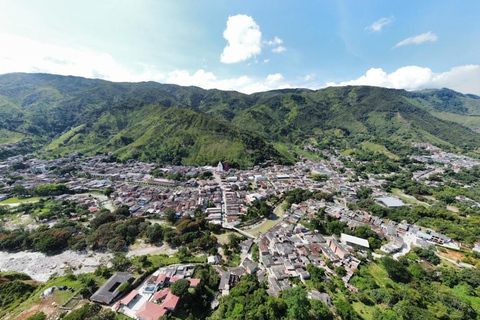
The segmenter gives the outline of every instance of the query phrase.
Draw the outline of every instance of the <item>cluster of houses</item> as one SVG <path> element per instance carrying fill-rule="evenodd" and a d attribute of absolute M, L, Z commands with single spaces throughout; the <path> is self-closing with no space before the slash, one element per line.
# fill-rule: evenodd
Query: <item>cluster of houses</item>
<path fill-rule="evenodd" d="M 113 305 L 113 309 L 117 312 L 138 320 L 157 320 L 161 317 L 176 310 L 181 298 L 171 292 L 170 286 L 181 279 L 185 279 L 189 281 L 191 289 L 196 287 L 200 284 L 200 279 L 192 278 L 195 267 L 192 265 L 172 265 L 158 270 L 136 288 L 126 294 L 128 292 L 121 289 L 126 283 L 130 284 L 134 280 L 131 274 L 123 272 L 117 272 L 94 293 L 90 299 L 92 301 L 103 304 L 108 305 L 117 300 Z"/>
<path fill-rule="evenodd" d="M 435 163 L 440 164 L 457 172 L 461 170 L 461 168 L 472 168 L 472 167 L 480 164 L 478 160 L 467 156 L 444 152 L 438 149 L 434 149 L 427 147 L 425 148 L 433 154 L 425 155 L 413 155 L 410 157 L 420 162 L 429 163 Z M 437 168 L 436 166 L 429 166 L 433 170 Z"/>
<path fill-rule="evenodd" d="M 0 162 L 0 184 L 6 184 L 7 177 L 7 173 L 13 176 L 21 176 L 23 179 L 17 179 L 9 188 L 13 187 L 17 185 L 21 185 L 28 189 L 32 189 L 40 185 L 47 184 L 58 183 L 62 181 L 61 177 L 55 174 L 49 174 L 48 171 L 52 168 L 57 168 L 68 165 L 68 159 L 64 158 L 51 160 L 45 160 L 33 158 L 29 159 L 22 155 L 18 155 L 7 159 L 6 161 Z M 21 163 L 21 166 L 15 166 Z"/>
<path fill-rule="evenodd" d="M 180 215 L 192 215 L 195 209 L 209 207 L 209 206 L 220 207 L 222 197 L 222 193 L 217 183 L 212 180 L 200 180 L 197 188 L 162 188 L 140 185 L 124 183 L 117 185 L 114 192 L 110 196 L 116 207 L 125 205 L 129 207 L 131 213 L 135 216 L 141 216 L 145 214 L 157 214 L 161 216 L 166 208 L 171 208 Z"/>
<path fill-rule="evenodd" d="M 354 257 L 354 246 L 363 250 L 368 249 L 369 245 L 367 240 L 342 234 L 341 238 L 337 238 L 336 236 L 324 237 L 316 232 L 309 231 L 299 224 L 291 223 L 287 217 L 283 223 L 279 224 L 264 234 L 258 239 L 261 264 L 268 274 L 269 293 L 276 296 L 282 290 L 291 288 L 289 278 L 296 277 L 303 281 L 309 279 L 310 275 L 306 268 L 310 264 L 320 267 L 333 274 L 335 268 L 343 266 L 348 273 L 343 279 L 347 285 L 349 280 L 361 261 Z M 330 269 L 331 263 L 335 267 Z"/>
<path fill-rule="evenodd" d="M 354 230 L 358 227 L 364 225 L 369 225 L 372 230 L 376 232 L 380 239 L 390 240 L 387 244 L 383 245 L 380 250 L 386 253 L 396 253 L 404 250 L 406 254 L 412 245 L 427 248 L 428 246 L 436 244 L 453 248 L 460 248 L 459 244 L 455 242 L 450 238 L 431 229 L 421 227 L 414 224 L 410 224 L 405 221 L 397 222 L 391 220 L 386 221 L 363 210 L 359 209 L 354 211 L 337 204 L 326 204 L 325 209 L 325 213 L 347 224 L 350 229 Z M 386 207 L 391 208 L 406 206 L 400 199 L 389 196 L 376 198 L 376 201 Z M 309 210 L 315 212 L 318 205 Z M 312 208 L 311 204 L 308 208 Z"/>
<path fill-rule="evenodd" d="M 110 189 L 109 201 L 114 207 L 127 206 L 134 217 L 152 214 L 163 215 L 166 209 L 172 209 L 179 215 L 193 215 L 194 211 L 200 209 L 206 213 L 208 221 L 228 227 L 238 226 L 251 203 L 277 196 L 296 188 L 335 194 L 333 202 L 311 199 L 291 206 L 286 212 L 282 221 L 255 239 L 242 242 L 242 261 L 240 266 L 226 269 L 216 268 L 221 277 L 219 291 L 226 295 L 245 273 L 256 274 L 260 281 L 267 281 L 270 294 L 277 296 L 280 291 L 291 288 L 291 279 L 296 278 L 303 282 L 311 277 L 306 267 L 311 264 L 326 270 L 327 274 L 335 274 L 339 267 L 346 271 L 342 279 L 349 290 L 357 291 L 349 282 L 360 263 L 358 256 L 365 255 L 370 246 L 368 240 L 346 234 L 325 236 L 305 228 L 301 222 L 313 218 L 319 210 L 344 223 L 352 230 L 367 224 L 380 238 L 390 241 L 379 249 L 388 254 L 405 254 L 413 246 L 427 247 L 432 244 L 458 248 L 458 244 L 448 237 L 432 230 L 402 221 L 386 221 L 361 209 L 350 209 L 358 200 L 357 193 L 362 186 L 372 189 L 372 196 L 378 204 L 388 208 L 408 206 L 402 200 L 387 193 L 380 188 L 390 174 L 374 175 L 353 180 L 354 170 L 345 166 L 337 156 L 307 145 L 309 151 L 320 152 L 326 160 L 316 161 L 305 159 L 292 166 L 275 165 L 254 167 L 247 170 L 232 169 L 223 161 L 215 167 L 167 166 L 160 168 L 153 164 L 132 161 L 127 163 L 106 162 L 107 156 L 99 155 L 80 160 L 76 154 L 52 160 L 46 160 L 17 156 L 0 163 L 0 172 L 10 172 L 15 164 L 21 162 L 23 166 L 17 166 L 14 173 L 24 177 L 1 191 L 0 201 L 9 197 L 9 189 L 17 184 L 31 189 L 41 184 L 64 183 L 73 191 Z M 176 265 L 160 269 L 134 290 L 123 297 L 123 284 L 132 282 L 132 275 L 127 273 L 116 273 L 91 297 L 92 301 L 108 304 L 117 299 L 113 309 L 136 319 L 143 320 L 156 319 L 176 310 L 180 298 L 171 292 L 170 285 L 181 279 L 188 279 L 192 288 L 199 284 L 199 280 L 193 278 L 194 265 Z M 433 154 L 411 157 L 426 163 L 426 170 L 414 172 L 414 179 L 424 180 L 435 174 L 442 173 L 445 167 L 457 170 L 461 167 L 471 167 L 479 164 L 476 159 L 445 153 L 430 144 L 418 144 L 414 147 L 425 149 Z M 60 195 L 55 200 L 74 200 L 86 205 L 93 214 L 106 204 L 93 197 L 80 198 L 75 195 Z M 249 253 L 254 242 L 259 246 L 259 261 L 255 262 Z M 327 303 L 331 303 L 327 295 L 313 291 L 308 294 Z M 216 174 L 210 179 L 198 178 L 205 170 Z M 460 195 L 456 201 L 474 201 Z M 180 181 L 163 178 L 181 175 Z M 75 173 L 71 173 L 67 168 L 75 168 Z M 0 184 L 5 177 L 0 175 Z"/>

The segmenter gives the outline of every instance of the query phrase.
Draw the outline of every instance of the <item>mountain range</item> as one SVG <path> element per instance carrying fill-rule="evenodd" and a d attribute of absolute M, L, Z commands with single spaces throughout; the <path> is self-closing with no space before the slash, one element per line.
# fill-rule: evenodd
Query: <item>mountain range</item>
<path fill-rule="evenodd" d="M 364 86 L 331 87 L 319 90 L 299 89 L 276 90 L 248 95 L 232 91 L 210 90 L 152 82 L 130 83 L 118 83 L 95 79 L 59 75 L 14 73 L 0 76 L 0 144 L 22 141 L 32 150 L 48 157 L 66 154 L 74 151 L 84 154 L 112 152 L 120 159 L 135 159 L 165 163 L 205 165 L 225 160 L 234 165 L 247 166 L 271 159 L 281 163 L 291 163 L 304 144 L 316 144 L 343 143 L 351 149 L 363 141 L 371 141 L 387 147 L 391 144 L 410 145 L 413 141 L 428 142 L 457 151 L 472 152 L 480 148 L 480 96 L 462 94 L 449 89 L 410 91 Z"/>

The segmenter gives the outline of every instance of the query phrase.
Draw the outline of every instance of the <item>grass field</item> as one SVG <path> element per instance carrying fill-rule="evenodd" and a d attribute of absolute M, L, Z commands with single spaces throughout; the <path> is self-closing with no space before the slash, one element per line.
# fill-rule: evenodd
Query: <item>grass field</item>
<path fill-rule="evenodd" d="M 388 273 L 376 263 L 370 263 L 368 266 L 368 271 L 374 278 L 376 282 L 379 286 L 384 287 L 388 284 L 394 284 L 394 282 L 388 278 Z"/>
<path fill-rule="evenodd" d="M 442 112 L 431 112 L 433 115 L 441 119 L 458 123 L 467 127 L 475 131 L 480 131 L 480 117 L 478 116 L 461 115 L 457 114 Z"/>
<path fill-rule="evenodd" d="M 218 243 L 223 244 L 227 243 L 229 242 L 229 238 L 228 238 L 230 234 L 233 234 L 237 236 L 237 237 L 241 237 L 244 236 L 240 234 L 240 233 L 232 231 L 230 231 L 222 234 L 216 235 L 215 233 L 215 237 L 217 238 Z"/>
<path fill-rule="evenodd" d="M 181 263 L 181 262 L 179 258 L 175 256 L 172 257 L 162 254 L 158 255 L 148 255 L 147 258 L 153 267 L 158 268 L 168 265 Z M 204 255 L 197 257 L 192 257 L 188 258 L 185 262 L 194 263 L 204 263 L 207 261 L 207 257 Z M 138 259 L 134 259 L 133 262 L 135 264 L 141 266 L 141 264 Z"/>
<path fill-rule="evenodd" d="M 26 198 L 22 199 L 18 198 L 10 198 L 0 202 L 0 205 L 5 204 L 11 204 L 28 203 L 37 202 L 41 200 L 43 198 L 39 197 L 34 197 L 30 198 Z"/>
<path fill-rule="evenodd" d="M 47 150 L 54 150 L 59 148 L 70 139 L 78 132 L 85 127 L 85 123 L 81 125 L 72 129 L 57 139 L 51 142 L 49 145 L 44 148 Z"/>
<path fill-rule="evenodd" d="M 354 302 L 353 301 L 352 306 L 355 310 L 355 311 L 361 315 L 363 319 L 368 320 L 374 320 L 373 315 L 375 308 L 374 306 L 368 306 L 360 302 Z"/>
<path fill-rule="evenodd" d="M 10 317 L 11 319 L 15 319 L 15 315 L 17 315 L 30 309 L 36 309 L 32 308 L 37 304 L 42 304 L 43 300 L 39 298 L 41 293 L 48 288 L 55 286 L 58 288 L 59 286 L 64 285 L 68 287 L 73 287 L 77 291 L 82 285 L 79 280 L 72 280 L 65 276 L 61 276 L 54 279 L 50 280 L 43 284 L 38 287 L 32 295 L 26 300 L 21 302 L 21 303 L 15 310 L 11 312 Z M 74 293 L 67 291 L 61 291 L 55 290 L 51 299 L 54 301 L 56 305 L 60 305 L 70 298 Z M 52 307 L 51 302 L 48 304 Z"/>
<path fill-rule="evenodd" d="M 386 149 L 386 147 L 382 145 L 377 144 L 370 142 L 366 142 L 366 141 L 361 143 L 362 149 L 380 153 L 384 154 L 388 157 L 392 159 L 398 159 L 398 156 L 397 156 Z"/>
<path fill-rule="evenodd" d="M 16 132 L 14 132 L 4 129 L 0 129 L 0 145 L 5 144 L 13 143 L 21 141 L 24 137 L 24 135 L 20 133 Z"/>
<path fill-rule="evenodd" d="M 277 205 L 277 206 L 274 210 L 274 214 L 270 217 L 265 222 L 258 226 L 251 229 L 246 229 L 244 230 L 254 236 L 257 236 L 267 231 L 282 221 L 285 214 L 285 211 L 284 206 L 285 202 L 280 203 L 282 204 Z"/>
<path fill-rule="evenodd" d="M 430 207 L 430 204 L 417 200 L 415 197 L 405 194 L 402 190 L 395 188 L 392 189 L 392 194 L 398 197 L 406 203 L 414 205 L 420 205 L 426 207 Z"/>
<path fill-rule="evenodd" d="M 349 156 L 356 150 L 353 149 L 347 149 L 342 152 L 341 153 L 342 155 Z"/>
<path fill-rule="evenodd" d="M 316 154 L 303 149 L 297 146 L 283 143 L 275 143 L 273 144 L 275 148 L 275 149 L 288 158 L 292 161 L 295 161 L 295 158 L 290 151 L 290 150 L 294 152 L 299 155 L 301 155 L 307 158 L 318 161 L 322 159 Z"/>

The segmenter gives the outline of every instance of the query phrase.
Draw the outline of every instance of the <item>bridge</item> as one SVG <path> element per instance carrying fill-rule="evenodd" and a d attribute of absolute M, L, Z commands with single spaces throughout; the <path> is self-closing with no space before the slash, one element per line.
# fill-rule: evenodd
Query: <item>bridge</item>
<path fill-rule="evenodd" d="M 245 231 L 233 226 L 228 226 L 224 224 L 223 227 L 225 229 L 232 230 L 237 232 L 247 237 L 252 239 L 256 239 L 256 237 Z"/>

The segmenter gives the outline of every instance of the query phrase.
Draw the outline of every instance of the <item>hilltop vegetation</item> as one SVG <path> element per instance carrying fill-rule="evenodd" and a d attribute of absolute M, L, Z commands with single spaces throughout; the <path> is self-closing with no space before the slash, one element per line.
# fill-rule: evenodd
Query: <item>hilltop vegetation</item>
<path fill-rule="evenodd" d="M 448 115 L 465 116 L 480 114 L 480 98 L 472 95 L 464 95 L 447 89 L 417 92 L 371 87 L 336 87 L 315 91 L 303 89 L 280 90 L 246 95 L 239 93 L 162 84 L 152 82 L 138 83 L 115 83 L 99 80 L 43 74 L 7 74 L 0 77 L 0 130 L 2 142 L 30 141 L 27 150 L 36 150 L 48 156 L 55 156 L 75 151 L 85 154 L 101 152 L 113 152 L 121 159 L 134 158 L 140 160 L 179 164 L 211 164 L 223 159 L 236 166 L 245 166 L 271 159 L 283 163 L 292 162 L 292 155 L 286 146 L 300 146 L 309 141 L 328 144 L 333 138 L 352 143 L 372 142 L 380 145 L 375 147 L 380 150 L 392 143 L 406 145 L 412 141 L 431 142 L 442 147 L 463 151 L 472 151 L 480 146 L 479 135 L 464 126 L 437 118 L 432 113 L 441 113 L 444 119 L 451 120 Z M 1 151 L 1 157 L 12 156 L 11 152 Z"/>

